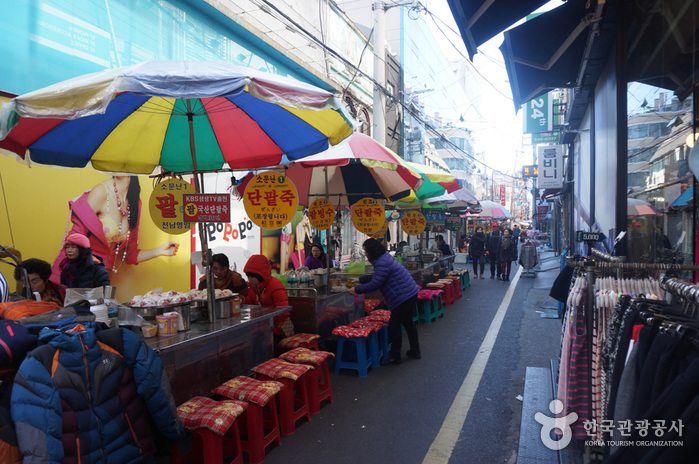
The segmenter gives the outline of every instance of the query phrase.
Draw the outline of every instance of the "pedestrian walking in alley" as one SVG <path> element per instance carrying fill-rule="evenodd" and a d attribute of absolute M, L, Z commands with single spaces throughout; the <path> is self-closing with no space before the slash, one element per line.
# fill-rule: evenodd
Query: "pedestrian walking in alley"
<path fill-rule="evenodd" d="M 500 261 L 502 281 L 509 281 L 512 262 L 517 260 L 517 247 L 514 239 L 511 230 L 506 228 L 503 231 L 500 243 L 500 248 L 498 256 L 499 261 Z"/>
<path fill-rule="evenodd" d="M 501 271 L 499 263 L 499 257 L 501 234 L 495 223 L 494 228 L 488 235 L 486 245 L 486 249 L 488 253 L 488 257 L 490 264 L 491 279 L 497 275 L 497 279 L 501 281 Z"/>
<path fill-rule="evenodd" d="M 360 277 L 360 284 L 348 290 L 349 294 L 363 294 L 378 290 L 381 292 L 385 303 L 391 311 L 388 328 L 391 344 L 389 358 L 381 361 L 381 365 L 400 364 L 401 360 L 402 338 L 401 325 L 405 328 L 410 347 L 406 354 L 410 357 L 421 360 L 421 352 L 419 344 L 417 329 L 413 322 L 413 312 L 416 305 L 419 288 L 412 277 L 405 268 L 389 254 L 381 243 L 375 239 L 369 238 L 363 244 L 364 252 L 367 258 L 374 268 L 374 274 Z"/>
<path fill-rule="evenodd" d="M 478 265 L 480 262 L 480 278 L 484 279 L 485 260 L 486 242 L 486 236 L 484 233 L 482 226 L 477 226 L 473 235 L 469 243 L 469 251 L 473 263 L 474 279 L 475 279 L 479 276 Z"/>

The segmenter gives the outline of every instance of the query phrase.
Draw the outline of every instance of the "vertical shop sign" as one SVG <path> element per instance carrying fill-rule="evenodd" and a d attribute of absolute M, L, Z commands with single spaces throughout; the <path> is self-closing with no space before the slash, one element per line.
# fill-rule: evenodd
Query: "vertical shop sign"
<path fill-rule="evenodd" d="M 364 198 L 355 203 L 352 209 L 352 222 L 357 230 L 368 235 L 378 232 L 386 221 L 384 208 L 376 199 L 368 198 Z"/>
<path fill-rule="evenodd" d="M 551 132 L 553 129 L 553 101 L 549 92 L 529 101 L 525 104 L 524 133 L 532 133 Z"/>
<path fill-rule="evenodd" d="M 401 226 L 404 232 L 408 234 L 413 236 L 418 235 L 424 231 L 426 227 L 427 222 L 424 216 L 421 212 L 417 211 L 408 211 L 403 214 L 401 221 Z"/>
<path fill-rule="evenodd" d="M 504 185 L 500 185 L 499 188 L 500 188 L 499 195 L 500 199 L 500 203 L 502 206 L 506 206 L 506 186 Z"/>
<path fill-rule="evenodd" d="M 184 217 L 185 221 L 194 222 L 230 222 L 230 195 L 226 194 L 183 194 L 184 210 Z"/>
<path fill-rule="evenodd" d="M 264 229 L 278 229 L 290 222 L 297 209 L 298 203 L 298 196 L 296 188 L 289 178 L 281 174 L 273 172 L 262 172 L 253 178 L 246 189 L 243 200 L 246 212 L 253 223 Z"/>
<path fill-rule="evenodd" d="M 563 145 L 552 145 L 550 146 L 538 146 L 537 149 L 539 172 L 537 188 L 563 188 Z"/>
<path fill-rule="evenodd" d="M 149 200 L 149 211 L 154 224 L 161 230 L 170 234 L 181 234 L 190 230 L 192 223 L 186 220 L 184 214 L 184 202 L 183 198 L 184 194 L 195 194 L 196 192 L 194 188 L 190 183 L 180 179 L 166 179 L 159 183 L 154 189 Z"/>

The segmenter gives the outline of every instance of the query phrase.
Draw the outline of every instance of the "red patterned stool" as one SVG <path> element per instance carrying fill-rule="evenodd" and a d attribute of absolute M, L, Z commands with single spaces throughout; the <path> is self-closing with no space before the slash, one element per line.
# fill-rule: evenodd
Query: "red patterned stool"
<path fill-rule="evenodd" d="M 206 397 L 194 397 L 178 407 L 177 413 L 186 430 L 192 433 L 192 448 L 186 453 L 181 456 L 179 455 L 180 447 L 179 443 L 172 444 L 170 464 L 180 464 L 190 460 L 207 464 L 222 464 L 224 455 L 235 457 L 231 464 L 243 464 L 243 457 L 238 424 L 236 418 L 245 411 L 248 405 L 244 402 L 235 400 L 216 401 Z M 224 436 L 227 432 L 232 435 L 232 439 L 224 440 Z"/>
<path fill-rule="evenodd" d="M 332 395 L 328 358 L 335 356 L 334 353 L 323 351 L 316 351 L 303 348 L 296 348 L 281 355 L 280 358 L 288 362 L 306 364 L 313 366 L 315 368 L 308 372 L 309 378 L 307 385 L 309 388 L 309 404 L 311 414 L 316 414 L 320 412 L 320 406 L 321 402 L 327 399 L 331 403 L 333 402 Z"/>
<path fill-rule="evenodd" d="M 447 276 L 444 278 L 451 280 L 453 284 L 455 299 L 461 298 L 462 296 L 461 282 L 460 277 L 456 276 Z"/>
<path fill-rule="evenodd" d="M 283 435 L 292 435 L 295 431 L 295 425 L 297 421 L 305 416 L 310 421 L 311 417 L 310 413 L 307 382 L 310 378 L 305 374 L 314 367 L 303 364 L 293 364 L 277 358 L 273 358 L 265 362 L 253 367 L 252 371 L 257 373 L 260 380 L 276 380 L 282 383 L 285 387 L 280 393 L 280 419 L 281 431 Z"/>
<path fill-rule="evenodd" d="M 318 340 L 321 336 L 317 334 L 298 333 L 291 336 L 283 339 L 278 343 L 278 347 L 285 350 L 289 350 L 301 347 L 316 350 L 320 350 Z"/>
<path fill-rule="evenodd" d="M 266 448 L 275 441 L 281 446 L 281 439 L 278 413 L 274 397 L 285 387 L 281 382 L 273 381 L 263 381 L 249 377 L 239 376 L 226 382 L 212 391 L 216 394 L 241 401 L 245 401 L 248 405 L 247 409 L 244 414 L 244 420 L 245 430 L 241 431 L 242 450 L 248 454 L 250 464 L 257 464 L 264 461 Z"/>
<path fill-rule="evenodd" d="M 365 318 L 361 318 L 350 323 L 350 327 L 362 328 L 366 327 L 372 330 L 368 337 L 370 354 L 372 361 L 372 367 L 379 367 L 381 359 L 388 357 L 387 343 L 388 339 L 387 330 L 387 324 L 382 322 L 374 321 L 370 321 Z"/>
<path fill-rule="evenodd" d="M 365 314 L 370 314 L 380 303 L 381 305 L 381 300 L 375 299 L 364 298 L 364 304 Z"/>
<path fill-rule="evenodd" d="M 335 375 L 339 375 L 340 369 L 343 368 L 357 370 L 359 378 L 368 376 L 368 368 L 372 367 L 372 360 L 371 353 L 368 346 L 368 338 L 373 330 L 369 328 L 356 328 L 345 325 L 337 327 L 332 330 L 332 334 L 338 336 L 338 341 L 335 365 Z M 349 350 L 344 351 L 345 343 L 353 343 L 355 348 L 356 359 L 352 359 L 352 354 Z"/>
<path fill-rule="evenodd" d="M 366 316 L 365 319 L 372 321 L 376 321 L 381 322 L 388 323 L 391 315 L 391 310 L 381 309 L 372 311 L 370 315 Z"/>
<path fill-rule="evenodd" d="M 454 285 L 451 280 L 446 279 L 444 280 L 440 280 L 437 282 L 445 284 L 443 288 L 444 292 L 443 305 L 445 306 L 453 304 L 455 301 L 455 296 Z"/>

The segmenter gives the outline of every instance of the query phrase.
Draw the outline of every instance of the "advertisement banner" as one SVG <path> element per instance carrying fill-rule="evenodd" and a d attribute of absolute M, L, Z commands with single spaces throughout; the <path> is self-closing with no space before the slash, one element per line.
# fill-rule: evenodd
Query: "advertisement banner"
<path fill-rule="evenodd" d="M 445 225 L 447 229 L 453 231 L 457 231 L 461 229 L 462 225 L 462 218 L 459 216 L 446 216 Z"/>
<path fill-rule="evenodd" d="M 538 146 L 537 151 L 539 171 L 538 182 L 537 187 L 541 189 L 554 188 L 563 188 L 563 145 L 552 145 L 550 146 Z"/>
<path fill-rule="evenodd" d="M 184 220 L 192 222 L 230 222 L 230 194 L 188 194 L 183 194 L 184 210 Z"/>
<path fill-rule="evenodd" d="M 17 162 L 13 156 L 0 156 L 1 183 L 0 202 L 7 207 L 0 210 L 0 243 L 6 246 L 12 245 L 21 255 L 21 259 L 37 258 L 52 264 L 57 271 L 60 266 L 62 243 L 66 234 L 72 231 L 80 232 L 89 237 L 94 254 L 103 258 L 109 274 L 111 285 L 117 287 L 116 298 L 121 302 L 128 302 L 134 295 L 141 295 L 156 287 L 161 287 L 165 290 L 186 291 L 190 290 L 190 233 L 165 232 L 157 227 L 149 214 L 148 201 L 153 191 L 153 183 L 145 176 L 110 176 L 90 168 L 61 169 L 35 164 L 30 167 Z M 0 270 L 9 281 L 11 290 L 15 291 L 14 268 L 0 262 Z M 116 195 L 122 203 L 120 210 Z M 56 271 L 53 278 L 59 278 Z"/>
<path fill-rule="evenodd" d="M 504 185 L 500 185 L 499 188 L 499 193 L 500 203 L 502 206 L 506 206 L 506 186 Z"/>

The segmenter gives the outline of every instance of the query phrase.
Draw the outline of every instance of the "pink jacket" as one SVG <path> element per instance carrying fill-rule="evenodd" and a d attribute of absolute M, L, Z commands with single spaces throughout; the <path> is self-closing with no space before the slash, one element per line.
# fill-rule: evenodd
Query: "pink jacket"
<path fill-rule="evenodd" d="M 73 225 L 68 234 L 75 232 L 85 235 L 89 238 L 93 254 L 103 258 L 106 270 L 111 270 L 116 260 L 116 250 L 110 251 L 102 224 L 97 215 L 87 201 L 88 190 L 75 200 L 69 202 L 71 213 L 71 221 Z M 137 258 L 140 251 L 138 247 L 138 241 L 140 222 L 140 213 L 142 205 L 139 199 L 139 219 L 135 228 L 131 231 L 127 245 L 126 264 L 138 264 Z M 60 252 L 53 264 L 52 269 L 51 282 L 60 283 L 60 264 L 66 256 L 62 247 Z M 123 244 L 118 253 L 123 254 Z"/>

